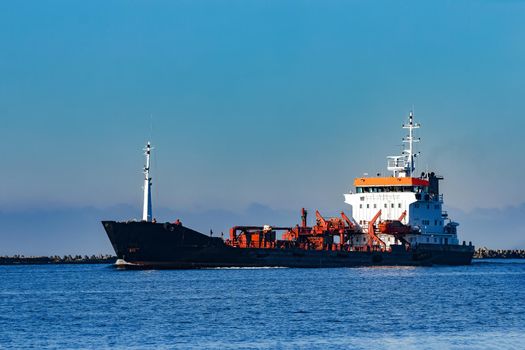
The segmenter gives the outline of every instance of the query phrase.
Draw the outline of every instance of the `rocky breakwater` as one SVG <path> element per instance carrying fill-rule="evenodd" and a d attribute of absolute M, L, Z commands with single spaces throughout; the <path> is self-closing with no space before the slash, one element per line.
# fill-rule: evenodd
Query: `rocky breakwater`
<path fill-rule="evenodd" d="M 16 255 L 12 256 L 0 256 L 0 265 L 19 265 L 42 264 L 113 264 L 116 260 L 116 256 L 106 255 L 95 255 L 89 256 L 85 255 L 83 256 L 79 255 L 71 256 L 73 255 L 55 256 L 33 256 Z"/>
<path fill-rule="evenodd" d="M 481 247 L 476 250 L 473 257 L 476 259 L 492 258 L 513 259 L 525 259 L 525 250 L 521 249 L 522 250 L 495 250 L 489 249 L 485 247 Z"/>

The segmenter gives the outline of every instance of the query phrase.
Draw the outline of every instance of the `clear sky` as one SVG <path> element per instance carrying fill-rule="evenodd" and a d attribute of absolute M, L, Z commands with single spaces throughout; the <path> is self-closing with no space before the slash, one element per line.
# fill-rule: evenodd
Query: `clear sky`
<path fill-rule="evenodd" d="M 241 210 L 258 203 L 274 210 L 294 211 L 304 206 L 332 213 L 344 208 L 342 193 L 349 191 L 354 177 L 365 173 L 386 172 L 386 156 L 398 153 L 404 132 L 399 128 L 412 107 L 422 126 L 419 170 L 431 169 L 444 176 L 445 204 L 467 214 L 482 207 L 489 212 L 525 207 L 524 163 L 525 59 L 525 3 L 521 1 L 378 1 L 285 1 L 234 0 L 182 1 L 66 1 L 0 1 L 0 108 L 3 180 L 0 184 L 0 209 L 3 213 L 90 207 L 101 209 L 121 204 L 140 206 L 143 157 L 141 149 L 148 138 L 155 144 L 153 206 L 178 211 Z M 523 228 L 509 242 L 525 241 Z"/>

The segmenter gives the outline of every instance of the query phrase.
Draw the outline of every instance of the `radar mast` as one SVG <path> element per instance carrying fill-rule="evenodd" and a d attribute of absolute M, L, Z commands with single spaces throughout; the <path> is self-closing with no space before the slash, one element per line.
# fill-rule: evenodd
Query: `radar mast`
<path fill-rule="evenodd" d="M 142 221 L 151 222 L 152 220 L 152 215 L 151 192 L 151 183 L 150 168 L 150 164 L 151 146 L 148 140 L 145 150 L 144 148 L 146 159 L 146 164 L 144 168 L 144 176 L 145 174 L 144 183 L 144 193 L 143 214 Z"/>
<path fill-rule="evenodd" d="M 413 114 L 412 110 L 409 114 L 409 119 L 408 124 L 403 124 L 403 129 L 408 129 L 408 135 L 404 137 L 402 141 L 408 144 L 399 156 L 391 156 L 387 157 L 388 159 L 387 169 L 393 172 L 393 177 L 411 177 L 415 169 L 415 164 L 414 159 L 420 152 L 415 153 L 413 143 L 420 141 L 420 138 L 414 137 L 414 129 L 420 128 L 420 124 L 413 121 Z"/>

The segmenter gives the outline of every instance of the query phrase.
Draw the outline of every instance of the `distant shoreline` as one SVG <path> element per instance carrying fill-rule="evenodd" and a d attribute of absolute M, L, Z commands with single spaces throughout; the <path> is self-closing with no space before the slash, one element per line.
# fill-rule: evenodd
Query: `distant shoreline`
<path fill-rule="evenodd" d="M 73 256 L 69 255 L 60 257 L 61 256 L 31 256 L 27 257 L 22 255 L 16 255 L 14 256 L 0 256 L 0 265 L 34 265 L 57 264 L 114 264 L 117 260 L 116 256 L 108 255 L 101 255 L 83 256 L 79 255 Z M 494 250 L 483 247 L 477 249 L 474 254 L 474 259 L 525 259 L 525 250 Z"/>
<path fill-rule="evenodd" d="M 28 257 L 21 255 L 16 255 L 14 256 L 0 256 L 0 265 L 34 265 L 57 264 L 114 264 L 117 259 L 115 256 L 108 255 L 88 256 L 82 256 L 78 255 L 74 256 L 69 255 L 61 257 L 59 256 L 32 256 Z"/>

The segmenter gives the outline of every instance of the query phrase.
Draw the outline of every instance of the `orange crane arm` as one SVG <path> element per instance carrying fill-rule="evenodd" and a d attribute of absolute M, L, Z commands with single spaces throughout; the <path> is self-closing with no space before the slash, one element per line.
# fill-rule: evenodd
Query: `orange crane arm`
<path fill-rule="evenodd" d="M 378 211 L 378 212 L 372 219 L 369 223 L 368 228 L 368 234 L 370 237 L 369 242 L 369 246 L 371 246 L 373 241 L 375 240 L 379 242 L 386 248 L 386 244 L 380 239 L 375 234 L 375 226 L 374 228 L 375 223 L 380 216 L 381 214 L 381 210 Z"/>
<path fill-rule="evenodd" d="M 323 227 L 327 227 L 327 223 L 326 221 L 319 212 L 320 211 L 316 210 L 316 218 Z"/>
<path fill-rule="evenodd" d="M 346 223 L 347 223 L 350 228 L 350 229 L 354 229 L 355 227 L 355 226 L 352 220 L 349 219 L 346 214 L 342 211 L 341 214 L 341 216 Z"/>
<path fill-rule="evenodd" d="M 401 215 L 398 220 L 401 222 L 403 221 L 406 216 L 407 212 L 405 209 Z"/>

